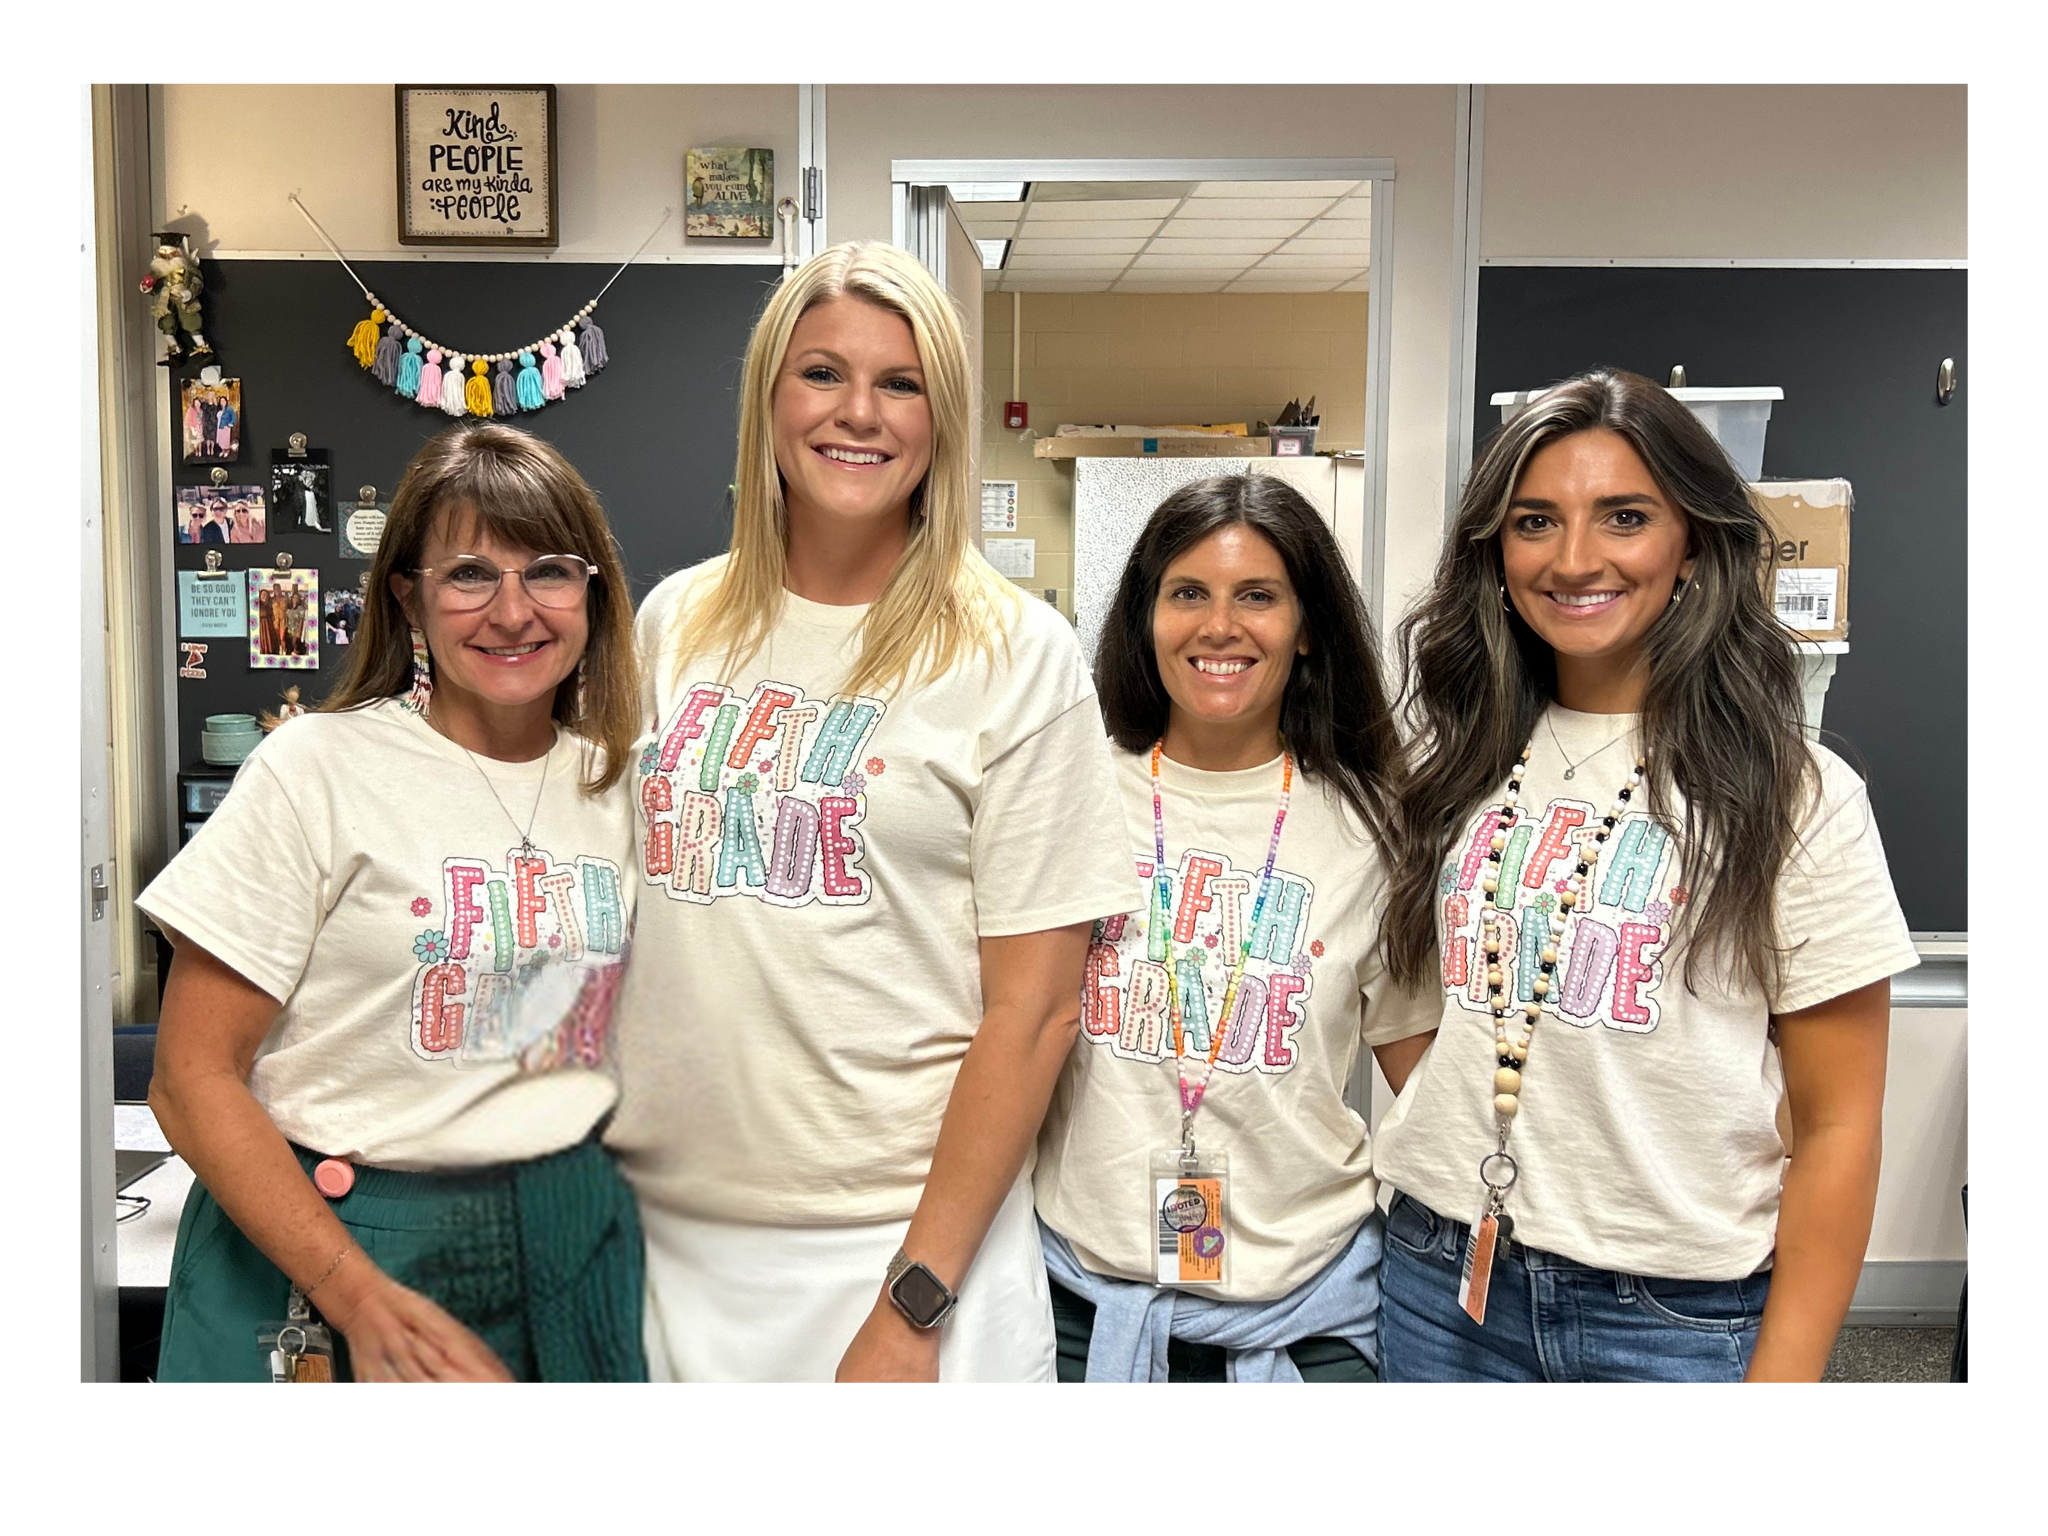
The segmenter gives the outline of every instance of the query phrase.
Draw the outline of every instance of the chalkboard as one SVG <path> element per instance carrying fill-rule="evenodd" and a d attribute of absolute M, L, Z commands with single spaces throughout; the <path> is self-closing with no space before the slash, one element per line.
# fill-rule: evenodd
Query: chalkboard
<path fill-rule="evenodd" d="M 728 544 L 740 367 L 750 330 L 780 271 L 757 264 L 650 264 L 627 269 L 597 311 L 612 361 L 583 390 L 509 421 L 557 446 L 598 492 L 622 549 L 636 601 L 663 575 L 723 550 Z M 452 420 L 399 397 L 360 367 L 345 343 L 368 306 L 345 270 L 332 261 L 208 261 L 206 331 L 225 377 L 241 380 L 241 455 L 227 467 L 230 483 L 267 485 L 271 455 L 298 431 L 327 456 L 337 518 L 367 483 L 387 502 L 412 454 Z M 592 264 L 442 261 L 356 263 L 366 283 L 410 323 L 452 345 L 497 352 L 558 325 L 591 297 L 614 269 Z M 208 636 L 204 679 L 178 681 L 178 764 L 196 766 L 204 716 L 276 710 L 283 688 L 296 682 L 309 705 L 331 688 L 348 653 L 323 642 L 317 672 L 249 668 L 246 638 Z M 339 535 L 295 531 L 272 509 L 266 542 L 209 546 L 172 543 L 178 571 L 204 570 L 206 548 L 221 548 L 227 569 L 271 568 L 279 551 L 319 573 L 323 594 L 338 584 L 354 589 L 368 562 L 342 557 Z M 210 485 L 210 465 L 177 463 L 171 476 L 178 487 Z"/>
<path fill-rule="evenodd" d="M 1501 423 L 1491 393 L 1539 387 L 1591 366 L 1616 365 L 1662 382 L 1680 364 L 1692 386 L 1781 386 L 1766 436 L 1763 478 L 1845 477 L 1854 488 L 1848 603 L 1849 643 L 1824 702 L 1823 727 L 1864 770 L 1899 898 L 1915 932 L 1967 932 L 1966 562 L 1967 274 L 1963 270 L 1488 267 L 1480 271 L 1474 441 L 1481 444 Z M 1952 357 L 1964 384 L 1945 407 L 1935 400 L 1937 369 Z"/>

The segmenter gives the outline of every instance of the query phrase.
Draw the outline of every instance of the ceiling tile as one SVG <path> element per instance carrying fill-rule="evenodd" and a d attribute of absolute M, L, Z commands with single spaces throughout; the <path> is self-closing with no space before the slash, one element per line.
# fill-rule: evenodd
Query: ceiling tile
<path fill-rule="evenodd" d="M 972 237 L 979 239 L 1006 239 L 1014 237 L 1017 227 L 1017 220 L 1011 219 L 996 221 L 965 221 L 965 226 Z"/>
<path fill-rule="evenodd" d="M 956 202 L 954 206 L 965 221 L 971 224 L 991 220 L 1014 219 L 1020 216 L 1025 205 L 1021 200 L 997 202 Z"/>
<path fill-rule="evenodd" d="M 1041 228 L 1033 227 L 1018 238 L 1015 247 L 1018 253 L 1130 255 L 1139 251 L 1146 244 L 1143 238 L 1102 238 L 1091 235 L 1047 235 Z"/>
<path fill-rule="evenodd" d="M 1219 291 L 1227 278 L 1221 276 L 1205 279 L 1192 279 L 1149 277 L 1124 277 L 1115 284 L 1115 292 L 1206 293 Z"/>
<path fill-rule="evenodd" d="M 1302 274 L 1288 277 L 1245 277 L 1232 281 L 1224 291 L 1231 292 L 1318 292 L 1331 291 L 1336 285 L 1336 279 Z"/>
<path fill-rule="evenodd" d="M 1320 240 L 1345 239 L 1363 242 L 1370 238 L 1370 220 L 1326 218 L 1313 221 L 1300 231 L 1299 238 Z"/>
<path fill-rule="evenodd" d="M 1079 221 L 1064 219 L 1033 218 L 1024 221 L 1021 228 L 1025 234 L 1035 237 L 1079 238 L 1148 238 L 1160 227 L 1158 219 L 1104 220 Z"/>
<path fill-rule="evenodd" d="M 1332 181 L 1222 181 L 1203 182 L 1196 186 L 1193 196 L 1199 199 L 1224 198 L 1251 198 L 1263 200 L 1294 198 L 1316 198 L 1326 202 L 1352 192 L 1360 184 L 1356 181 L 1336 180 Z"/>
<path fill-rule="evenodd" d="M 1339 247 L 1326 252 L 1293 250 L 1277 252 L 1264 258 L 1260 264 L 1262 268 L 1313 269 L 1355 272 L 1366 266 L 1366 260 L 1362 252 L 1353 257 L 1344 248 Z"/>
<path fill-rule="evenodd" d="M 1159 271 L 1176 269 L 1191 270 L 1213 270 L 1240 269 L 1249 265 L 1254 258 L 1242 255 L 1192 252 L 1162 252 L 1156 246 L 1135 260 L 1136 270 Z"/>
<path fill-rule="evenodd" d="M 1185 181 L 1106 181 L 1102 182 L 1039 182 L 1033 184 L 1032 199 L 1038 202 L 1086 202 L 1125 201 L 1144 198 L 1178 198 L 1187 195 L 1193 184 Z"/>
<path fill-rule="evenodd" d="M 1225 238 L 1202 237 L 1190 238 L 1163 236 L 1151 245 L 1152 252 L 1175 253 L 1208 253 L 1244 255 L 1262 255 L 1275 249 L 1280 242 L 1273 239 L 1246 239 L 1233 236 Z"/>
<path fill-rule="evenodd" d="M 1089 202 L 1043 202 L 1034 200 L 1027 211 L 1027 219 L 1034 222 L 1040 219 L 1064 221 L 1079 220 L 1125 220 L 1164 217 L 1180 204 L 1178 198 L 1159 198 Z"/>
<path fill-rule="evenodd" d="M 1127 257 L 1114 254 L 1094 253 L 1033 252 L 1019 247 L 1013 249 L 1005 266 L 1010 269 L 1120 271 L 1127 263 Z"/>
<path fill-rule="evenodd" d="M 1167 221 L 1160 228 L 1161 236 L 1171 238 L 1207 238 L 1262 239 L 1271 240 L 1292 236 L 1305 225 L 1302 219 L 1206 219 L 1181 216 Z"/>
<path fill-rule="evenodd" d="M 1246 218 L 1271 219 L 1292 218 L 1304 221 L 1322 214 L 1330 205 L 1328 199 L 1302 198 L 1247 199 L 1243 198 L 1193 199 L 1183 207 L 1181 217 L 1198 217 L 1205 220 Z"/>

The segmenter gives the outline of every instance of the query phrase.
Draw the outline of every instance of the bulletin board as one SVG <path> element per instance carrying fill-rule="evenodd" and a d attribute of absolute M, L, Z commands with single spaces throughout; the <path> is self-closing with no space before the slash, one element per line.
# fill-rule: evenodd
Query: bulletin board
<path fill-rule="evenodd" d="M 604 329 L 610 361 L 586 386 L 547 406 L 506 419 L 555 445 L 597 490 L 622 551 L 636 603 L 659 578 L 728 547 L 740 370 L 748 336 L 781 269 L 759 265 L 658 263 L 630 266 L 606 295 L 594 318 Z M 169 521 L 163 529 L 179 573 L 203 571 L 212 548 L 230 573 L 272 569 L 279 551 L 291 553 L 294 571 L 318 571 L 322 596 L 340 586 L 354 590 L 369 561 L 343 555 L 338 523 L 367 484 L 387 503 L 406 464 L 422 444 L 454 421 L 397 395 L 358 365 L 346 342 L 368 307 L 346 272 L 332 260 L 207 260 L 206 331 L 225 379 L 240 381 L 239 458 L 224 464 L 231 484 L 269 485 L 272 456 L 296 432 L 329 463 L 330 533 L 300 531 L 281 508 L 269 507 L 263 542 L 182 543 Z M 590 263 L 413 261 L 355 263 L 366 284 L 410 323 L 454 346 L 498 352 L 557 325 L 588 301 L 614 269 Z M 247 636 L 179 635 L 207 645 L 203 677 L 178 680 L 177 764 L 200 765 L 200 729 L 209 714 L 275 712 L 285 687 L 297 684 L 302 704 L 316 704 L 336 682 L 349 652 L 328 643 L 323 625 L 317 667 L 251 668 Z M 173 486 L 210 487 L 212 463 L 182 463 L 180 384 L 199 369 L 177 369 L 172 396 Z"/>
<path fill-rule="evenodd" d="M 1853 488 L 1847 643 L 1824 702 L 1822 738 L 1864 772 L 1899 900 L 1915 933 L 1967 933 L 1967 271 L 1957 269 L 1498 267 L 1480 271 L 1474 444 L 1482 444 L 1501 424 L 1491 393 L 1536 388 L 1591 367 L 1612 364 L 1663 382 L 1681 364 L 1693 386 L 1780 386 L 1766 436 L 1763 478 L 1848 478 Z M 1954 359 L 1962 385 L 1945 406 L 1935 396 L 1942 359 Z"/>

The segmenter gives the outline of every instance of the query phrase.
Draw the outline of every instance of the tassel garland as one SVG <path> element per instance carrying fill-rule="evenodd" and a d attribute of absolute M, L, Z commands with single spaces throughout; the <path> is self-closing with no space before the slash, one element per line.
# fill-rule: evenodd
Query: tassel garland
<path fill-rule="evenodd" d="M 397 393 L 408 398 L 417 398 L 423 370 L 422 355 L 424 345 L 420 338 L 414 336 L 407 339 L 406 349 L 400 362 L 395 388 Z"/>
<path fill-rule="evenodd" d="M 585 384 L 610 361 L 606 335 L 593 319 L 594 299 L 559 329 L 524 347 L 491 354 L 459 354 L 437 345 L 384 308 L 372 294 L 370 316 L 355 325 L 347 344 L 361 366 L 398 395 L 453 417 L 504 417 L 537 410 Z"/>
<path fill-rule="evenodd" d="M 543 382 L 532 351 L 523 351 L 518 357 L 519 369 L 516 385 L 515 404 L 518 410 L 537 410 L 546 403 Z"/>

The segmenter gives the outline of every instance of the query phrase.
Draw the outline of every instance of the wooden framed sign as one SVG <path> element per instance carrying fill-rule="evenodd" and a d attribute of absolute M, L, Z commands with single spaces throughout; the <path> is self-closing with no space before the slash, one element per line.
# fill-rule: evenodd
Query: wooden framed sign
<path fill-rule="evenodd" d="M 556 88 L 552 85 L 506 86 L 448 86 L 402 85 L 395 87 L 399 240 L 402 245 L 552 248 L 559 244 L 556 166 Z"/>

